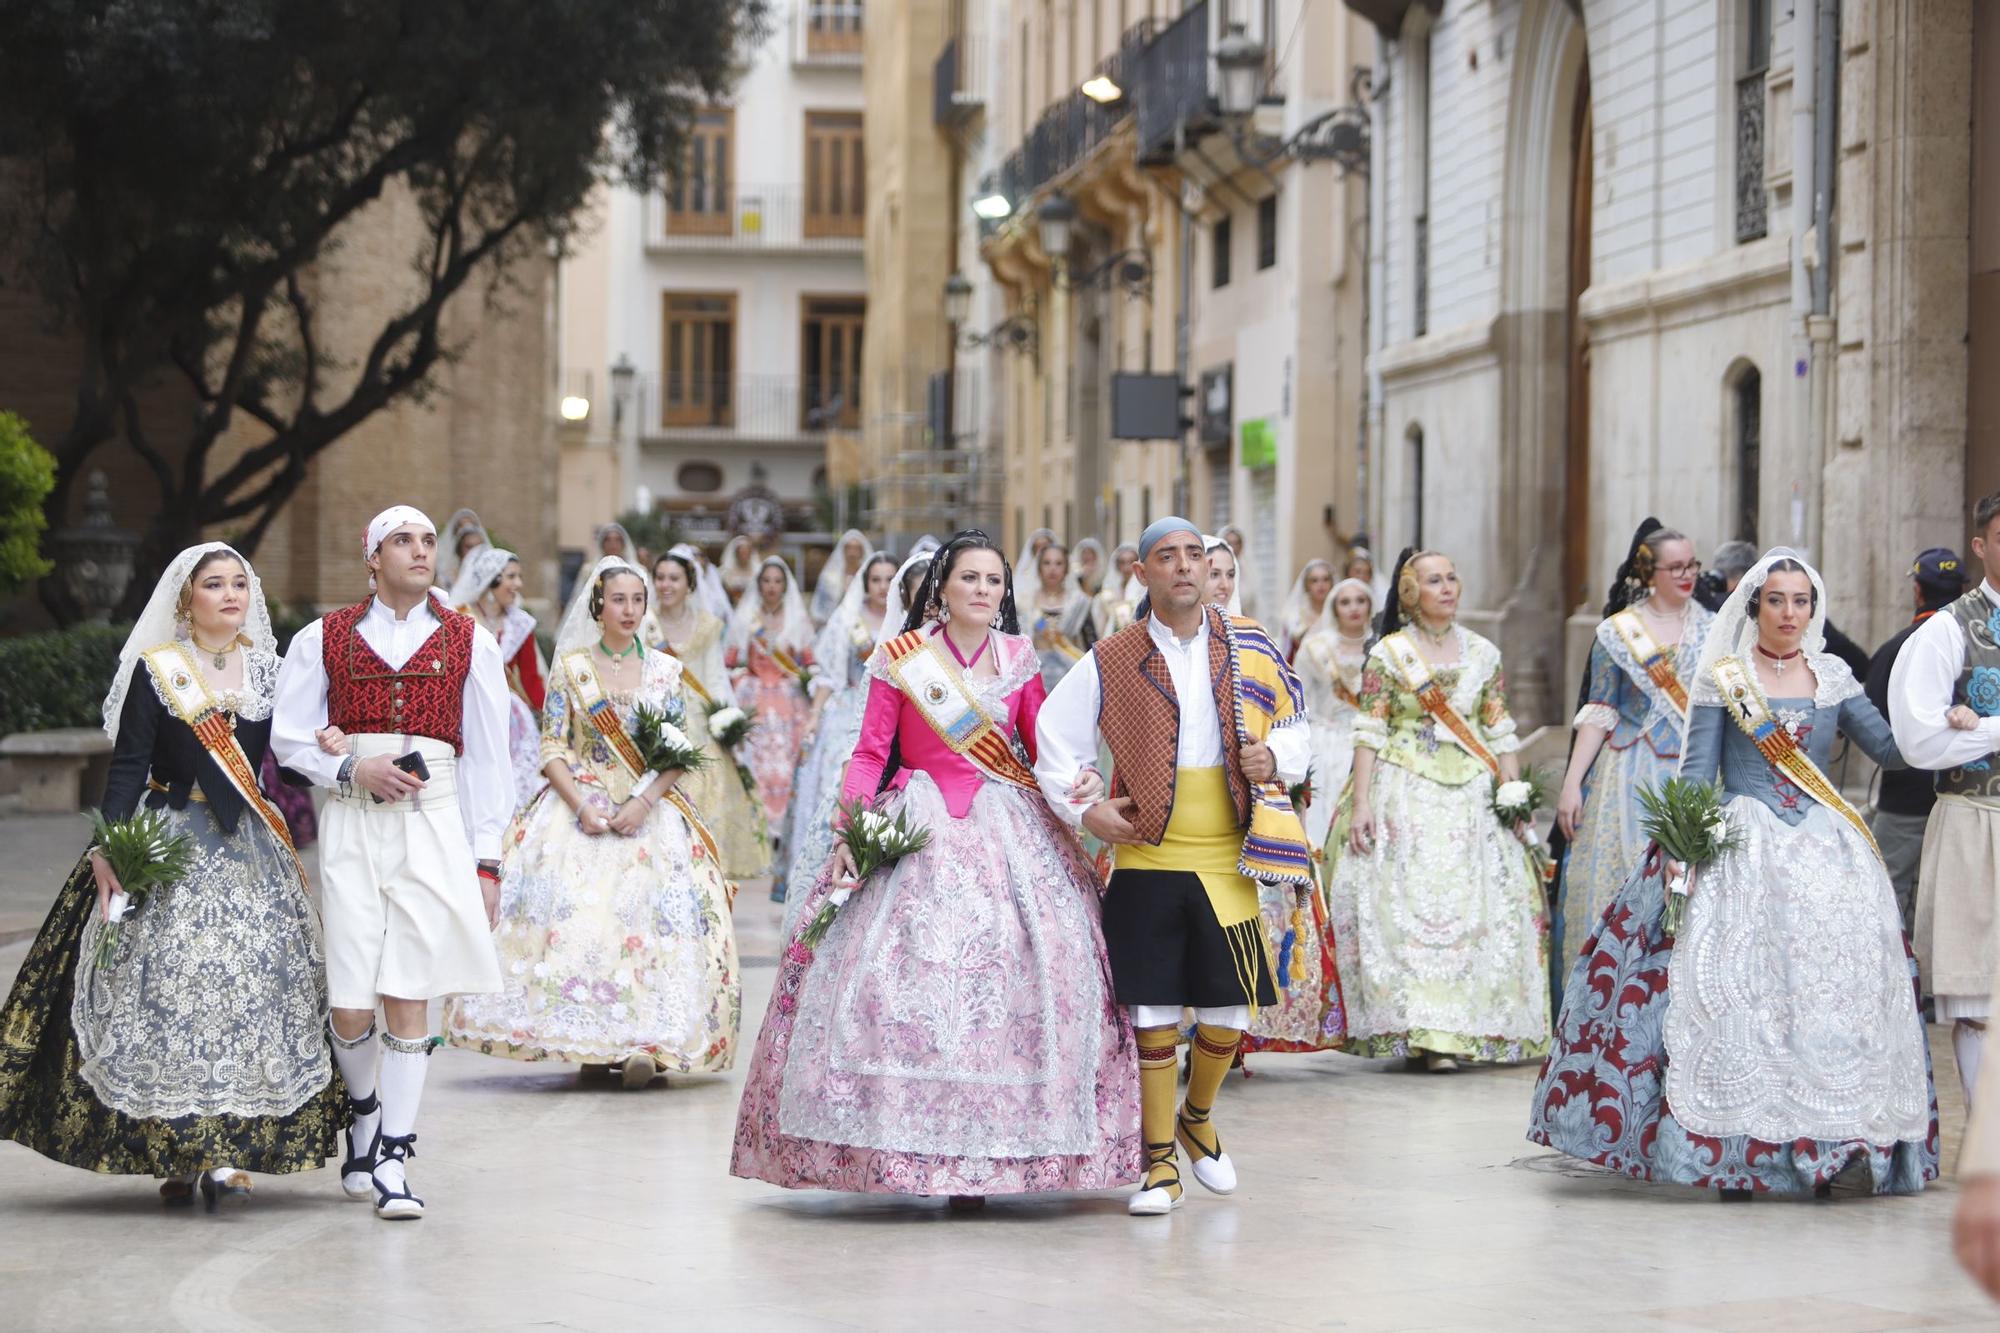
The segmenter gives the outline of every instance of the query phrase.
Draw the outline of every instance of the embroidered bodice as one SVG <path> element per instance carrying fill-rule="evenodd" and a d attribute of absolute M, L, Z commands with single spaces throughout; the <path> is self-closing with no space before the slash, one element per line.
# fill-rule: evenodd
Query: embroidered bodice
<path fill-rule="evenodd" d="M 1293 665 L 1303 687 L 1309 719 L 1316 725 L 1336 725 L 1350 723 L 1357 712 L 1366 655 L 1360 652 L 1351 657 L 1343 655 L 1341 637 L 1334 630 L 1318 629 L 1307 635 L 1300 641 Z"/>
<path fill-rule="evenodd" d="M 542 762 L 561 757 L 581 780 L 598 786 L 615 804 L 625 801 L 640 782 L 589 718 L 568 669 L 568 654 L 559 652 L 551 667 L 542 719 Z M 685 726 L 686 712 L 679 661 L 667 654 L 648 649 L 644 653 L 640 685 L 633 691 L 606 694 L 628 735 L 635 734 L 636 709 L 642 703 L 662 712 L 677 727 Z"/>
<path fill-rule="evenodd" d="M 130 817 L 142 803 L 184 809 L 197 789 L 226 831 L 234 832 L 246 803 L 189 726 L 178 716 L 144 656 L 134 662 L 101 804 L 105 817 L 114 821 Z M 233 734 L 254 768 L 260 765 L 269 742 L 279 662 L 275 655 L 254 649 L 243 649 L 244 679 L 237 689 L 210 691 L 234 720 Z M 190 673 L 199 670 L 185 642 L 173 644 Z M 166 792 L 149 791 L 149 780 L 166 788 Z"/>
<path fill-rule="evenodd" d="M 1605 745 L 1614 750 L 1623 750 L 1643 740 L 1657 756 L 1670 760 L 1678 757 L 1682 724 L 1678 709 L 1643 667 L 1609 618 L 1598 624 L 1590 654 L 1586 697 L 1574 724 L 1596 726 L 1610 733 Z M 1695 671 L 1703 644 L 1715 617 L 1696 603 L 1691 603 L 1680 644 L 1668 650 L 1684 689 Z"/>
<path fill-rule="evenodd" d="M 981 785 L 990 780 L 980 768 L 951 749 L 891 678 L 886 651 L 877 647 L 866 663 L 869 693 L 858 743 L 843 780 L 842 799 L 871 798 L 878 790 L 894 743 L 900 764 L 887 785 L 900 790 L 917 771 L 925 772 L 940 789 L 952 818 L 965 818 Z M 994 677 L 962 677 L 981 709 L 1027 752 L 1029 764 L 1033 764 L 1035 723 L 1045 696 L 1037 655 L 1029 638 L 992 633 L 989 651 L 996 653 L 998 672 Z M 933 625 L 932 635 L 943 632 Z"/>
<path fill-rule="evenodd" d="M 1487 767 L 1452 739 L 1449 732 L 1431 717 L 1416 694 L 1406 688 L 1381 643 L 1371 649 L 1362 673 L 1360 709 L 1355 725 L 1355 746 L 1374 750 L 1383 762 L 1396 764 L 1447 786 L 1460 786 L 1488 773 Z M 1430 665 L 1431 679 L 1444 689 L 1453 709 L 1475 729 L 1481 740 L 1495 756 L 1519 750 L 1515 721 L 1508 712 L 1500 651 L 1489 639 L 1457 626 L 1458 653 L 1455 665 Z"/>
<path fill-rule="evenodd" d="M 1695 682 L 1691 691 L 1692 715 L 1679 771 L 1682 776 L 1705 781 L 1721 780 L 1726 798 L 1747 796 L 1769 807 L 1784 823 L 1798 825 L 1818 803 L 1771 764 L 1730 715 L 1717 685 L 1711 679 Z M 1905 767 L 1887 722 L 1869 700 L 1845 663 L 1833 654 L 1821 652 L 1806 657 L 1819 683 L 1811 696 L 1769 698 L 1770 711 L 1795 738 L 1821 771 L 1837 782 L 1839 776 L 1830 770 L 1838 734 L 1844 732 L 1874 761 L 1888 770 Z"/>
<path fill-rule="evenodd" d="M 723 658 L 724 622 L 712 613 L 696 608 L 692 617 L 692 627 L 683 642 L 672 644 L 673 654 L 680 659 L 684 673 L 693 677 L 715 700 L 718 707 L 734 701 L 729 691 L 729 680 Z M 649 647 L 664 650 L 669 641 L 667 631 L 655 614 L 650 611 L 641 626 L 640 637 Z"/>

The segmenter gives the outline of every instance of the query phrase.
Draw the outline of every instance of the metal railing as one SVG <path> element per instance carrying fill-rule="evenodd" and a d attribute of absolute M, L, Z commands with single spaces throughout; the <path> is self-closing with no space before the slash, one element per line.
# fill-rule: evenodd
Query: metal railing
<path fill-rule="evenodd" d="M 1208 0 L 1198 0 L 1147 44 L 1138 57 L 1129 88 L 1137 109 L 1137 155 L 1142 164 L 1168 161 L 1182 136 L 1181 130 L 1196 131 L 1214 119 L 1216 108 L 1212 64 L 1209 45 L 1210 23 Z"/>
<path fill-rule="evenodd" d="M 793 9 L 794 42 L 792 59 L 799 64 L 859 66 L 862 58 L 865 0 L 796 0 Z"/>
<path fill-rule="evenodd" d="M 1737 84 L 1735 140 L 1736 163 L 1735 180 L 1735 238 L 1740 243 L 1765 237 L 1768 226 L 1768 202 L 1765 186 L 1765 155 L 1766 73 L 1760 70 L 1739 79 Z"/>
<path fill-rule="evenodd" d="M 1413 251 L 1413 335 L 1420 337 L 1428 332 L 1428 303 L 1429 255 L 1428 214 L 1417 215 L 1414 222 Z"/>
<path fill-rule="evenodd" d="M 1133 87 L 1145 52 L 1154 38 L 1151 20 L 1142 20 L 1125 31 L 1118 48 L 1096 68 L 1127 92 L 1124 100 L 1105 106 L 1075 90 L 1049 106 L 1015 151 L 1004 161 L 1000 171 L 1000 190 L 1018 205 L 1032 193 L 1082 160 L 1134 111 Z"/>
<path fill-rule="evenodd" d="M 819 435 L 831 430 L 858 430 L 861 420 L 860 375 L 836 377 L 668 372 L 636 376 L 632 391 L 642 434 L 656 437 L 690 434 L 758 439 L 780 439 Z"/>
<path fill-rule="evenodd" d="M 842 182 L 841 201 L 854 206 L 834 213 L 809 208 L 806 191 L 802 184 L 746 185 L 710 182 L 685 182 L 647 197 L 646 244 L 655 249 L 751 248 L 861 251 L 864 216 L 859 210 L 866 184 Z"/>

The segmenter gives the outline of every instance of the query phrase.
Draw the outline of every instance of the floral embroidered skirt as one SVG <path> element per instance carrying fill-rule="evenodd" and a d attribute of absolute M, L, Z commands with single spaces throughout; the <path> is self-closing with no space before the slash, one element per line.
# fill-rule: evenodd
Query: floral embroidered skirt
<path fill-rule="evenodd" d="M 333 1068 L 327 1043 L 324 961 L 317 917 L 281 846 L 253 811 L 244 814 L 234 835 L 223 832 L 206 805 L 162 813 L 196 848 L 188 878 L 160 889 L 119 928 L 103 965 L 97 961 L 104 934 L 88 859 L 74 868 L 24 961 L 0 1019 L 0 1134 L 59 1162 L 108 1174 L 171 1176 L 224 1165 L 270 1174 L 315 1170 L 339 1151 L 338 1131 L 348 1122 L 345 1088 Z"/>
<path fill-rule="evenodd" d="M 508 696 L 509 724 L 508 742 L 510 765 L 515 791 L 515 809 L 525 806 L 548 782 L 542 772 L 541 739 L 539 723 L 533 709 L 517 695 L 510 692 Z"/>
<path fill-rule="evenodd" d="M 1502 827 L 1491 809 L 1492 781 L 1484 775 L 1462 785 L 1448 786 L 1395 763 L 1377 763 L 1371 796 L 1378 830 L 1370 852 L 1358 855 L 1345 849 L 1351 807 L 1344 808 L 1329 838 L 1330 855 L 1338 855 L 1329 881 L 1328 906 L 1348 1024 L 1348 1052 L 1376 1057 L 1431 1052 L 1463 1059 L 1509 1062 L 1538 1058 L 1549 1048 L 1550 1012 L 1542 888 L 1519 841 Z"/>
<path fill-rule="evenodd" d="M 1245 1054 L 1261 1051 L 1299 1053 L 1341 1048 L 1348 1034 L 1335 951 L 1323 897 L 1316 884 L 1301 896 L 1292 886 L 1259 883 L 1260 916 L 1275 964 L 1274 978 L 1278 988 L 1277 1004 L 1260 1007 L 1241 1046 Z"/>
<path fill-rule="evenodd" d="M 1110 1188 L 1137 1179 L 1141 1169 L 1136 1057 L 1127 1014 L 1115 1003 L 1099 923 L 1097 884 L 1072 837 L 1054 821 L 1038 794 L 988 782 L 963 819 L 952 819 L 934 782 L 919 772 L 896 802 L 933 835 L 926 848 L 870 878 L 843 907 L 815 952 L 792 937 L 754 1053 L 736 1127 L 732 1173 L 788 1187 L 924 1195 L 981 1195 Z M 810 923 L 832 888 L 822 875 L 801 911 Z"/>
<path fill-rule="evenodd" d="M 669 1073 L 707 1073 L 731 1067 L 742 1013 L 740 975 L 727 890 L 720 868 L 677 807 L 662 800 L 637 836 L 583 833 L 568 806 L 551 789 L 518 816 L 507 835 L 497 942 L 503 983 L 498 994 L 453 996 L 445 1011 L 445 1038 L 454 1045 L 514 1059 L 612 1063 L 644 1051 Z M 578 785 L 608 812 L 610 806 L 584 771 Z"/>
<path fill-rule="evenodd" d="M 741 708 L 755 711 L 755 725 L 744 745 L 747 763 L 755 778 L 770 830 L 781 828 L 791 799 L 795 773 L 799 763 L 810 703 L 795 677 L 774 667 L 769 675 L 750 670 L 737 678 L 734 688 Z"/>
<path fill-rule="evenodd" d="M 1661 758 L 1643 736 L 1625 749 L 1602 748 L 1583 784 L 1584 812 L 1577 834 L 1565 854 L 1558 879 L 1559 907 L 1552 915 L 1551 967 L 1553 988 L 1561 989 L 1578 951 L 1647 850 L 1650 841 L 1643 828 L 1639 791 L 1676 774 L 1679 757 Z"/>
<path fill-rule="evenodd" d="M 756 793 L 754 776 L 746 780 L 747 767 L 717 742 L 708 727 L 707 709 L 699 699 L 689 696 L 683 732 L 709 756 L 707 765 L 682 779 L 681 788 L 719 845 L 725 878 L 732 881 L 760 878 L 771 869 L 770 833 L 765 810 Z"/>
<path fill-rule="evenodd" d="M 1940 1139 L 1936 1099 L 1910 958 L 1887 877 L 1859 835 L 1822 809 L 1789 827 L 1756 800 L 1739 798 L 1728 806 L 1732 824 L 1748 842 L 1699 872 L 1678 943 L 1662 934 L 1664 890 L 1660 875 L 1638 867 L 1602 917 L 1569 975 L 1555 1046 L 1544 1065 L 1531 1110 L 1528 1139 L 1634 1178 L 1714 1188 L 1797 1194 L 1833 1180 L 1853 1161 L 1864 1163 L 1874 1192 L 1915 1192 L 1938 1174 Z"/>

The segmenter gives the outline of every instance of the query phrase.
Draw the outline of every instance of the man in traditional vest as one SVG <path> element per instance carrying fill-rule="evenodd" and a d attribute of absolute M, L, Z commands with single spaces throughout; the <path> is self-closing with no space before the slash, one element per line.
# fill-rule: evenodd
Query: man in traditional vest
<path fill-rule="evenodd" d="M 1984 573 L 1983 581 L 1919 627 L 1904 644 L 1891 675 L 1889 697 L 1891 722 L 1899 750 L 1912 767 L 1936 771 L 1937 800 L 1929 816 L 1921 855 L 1914 940 L 1926 991 L 1935 997 L 1937 1021 L 1953 1023 L 1954 1052 L 1967 1105 L 1974 1101 L 2000 942 L 1996 937 L 1996 907 L 2000 907 L 2000 677 L 2000 491 L 1975 505 L 1972 550 Z M 1961 712 L 1956 726 L 1950 714 L 1968 707 L 1976 721 Z"/>
<path fill-rule="evenodd" d="M 1257 885 L 1241 872 L 1246 859 L 1260 854 L 1308 862 L 1301 829 L 1297 846 L 1276 849 L 1249 836 L 1260 783 L 1300 781 L 1309 767 L 1310 751 L 1300 684 L 1260 625 L 1203 604 L 1207 562 L 1200 533 L 1187 520 L 1165 517 L 1142 534 L 1136 571 L 1148 594 L 1136 623 L 1098 643 L 1053 690 L 1038 719 L 1036 778 L 1052 808 L 1115 849 L 1115 867 L 1103 905 L 1103 926 L 1117 999 L 1130 1007 L 1138 1045 L 1147 1176 L 1128 1206 L 1133 1215 L 1159 1215 L 1178 1207 L 1182 1198 L 1176 1142 L 1187 1147 L 1196 1181 L 1220 1195 L 1234 1191 L 1237 1176 L 1209 1115 L 1255 1005 L 1276 1003 L 1271 963 L 1259 915 Z M 1083 809 L 1066 798 L 1081 772 L 1097 764 L 1102 742 L 1113 762 L 1107 798 Z M 1197 1022 L 1185 1102 L 1176 1114 L 1176 1045 L 1183 1008 L 1193 1007 Z"/>
<path fill-rule="evenodd" d="M 354 1116 L 340 1182 L 350 1199 L 374 1199 L 377 1216 L 392 1220 L 421 1218 L 425 1204 L 409 1190 L 406 1170 L 430 1051 L 428 1001 L 443 995 L 499 991 L 502 982 L 490 932 L 498 911 L 500 836 L 513 808 L 513 786 L 508 756 L 507 690 L 498 644 L 485 629 L 431 597 L 438 541 L 433 523 L 415 508 L 397 505 L 375 517 L 362 546 L 374 596 L 303 627 L 293 639 L 280 672 L 272 744 L 281 764 L 334 791 L 321 820 L 321 896 L 334 1053 L 349 1090 Z M 317 737 L 328 726 L 346 734 L 345 754 L 323 751 Z M 386 1019 L 379 1065 L 371 1042 L 378 1002 Z"/>

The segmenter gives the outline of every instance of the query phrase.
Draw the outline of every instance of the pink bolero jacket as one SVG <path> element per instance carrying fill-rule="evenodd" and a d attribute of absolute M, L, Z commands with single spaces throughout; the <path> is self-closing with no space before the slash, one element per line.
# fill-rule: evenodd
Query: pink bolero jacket
<path fill-rule="evenodd" d="M 981 784 L 990 780 L 975 764 L 954 752 L 886 674 L 884 650 L 878 647 L 868 661 L 869 692 L 857 747 L 848 763 L 842 787 L 842 801 L 875 796 L 894 741 L 900 749 L 900 766 L 889 785 L 901 791 L 915 770 L 928 773 L 941 791 L 953 819 L 965 818 Z M 1031 639 L 994 632 L 988 651 L 998 653 L 1000 687 L 1006 691 L 1005 730 L 1024 739 L 1031 765 L 1034 759 L 1036 718 L 1047 695 Z"/>

